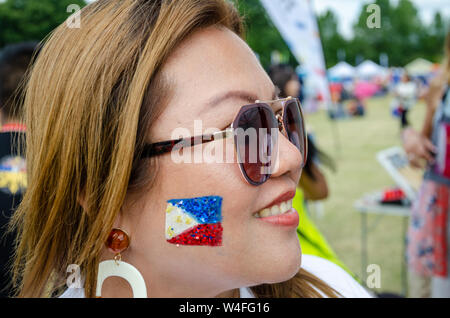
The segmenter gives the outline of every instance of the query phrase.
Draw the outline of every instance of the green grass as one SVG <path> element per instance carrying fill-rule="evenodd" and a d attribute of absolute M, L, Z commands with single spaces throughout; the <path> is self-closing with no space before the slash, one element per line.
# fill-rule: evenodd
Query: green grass
<path fill-rule="evenodd" d="M 394 185 L 393 181 L 376 159 L 377 152 L 390 147 L 401 145 L 399 121 L 391 116 L 390 112 L 391 96 L 373 98 L 367 101 L 366 116 L 362 118 L 347 119 L 335 122 L 329 120 L 325 111 L 321 111 L 307 115 L 306 121 L 309 130 L 314 132 L 318 146 L 335 159 L 338 171 L 333 173 L 324 168 L 324 172 L 327 178 L 330 192 L 329 198 L 323 201 L 324 213 L 320 216 L 312 211 L 312 216 L 317 225 L 340 258 L 357 276 L 362 277 L 361 258 L 361 215 L 352 207 L 355 201 L 366 193 L 384 189 Z M 377 226 L 368 234 L 368 264 L 378 264 L 381 268 L 381 288 L 375 290 L 379 292 L 385 291 L 400 293 L 402 289 L 401 278 L 401 258 L 403 253 L 402 218 L 397 216 L 383 216 Z M 409 117 L 415 127 L 420 127 L 425 107 L 423 103 L 418 103 L 412 110 Z M 369 226 L 376 220 L 377 216 L 369 215 L 367 219 Z"/>

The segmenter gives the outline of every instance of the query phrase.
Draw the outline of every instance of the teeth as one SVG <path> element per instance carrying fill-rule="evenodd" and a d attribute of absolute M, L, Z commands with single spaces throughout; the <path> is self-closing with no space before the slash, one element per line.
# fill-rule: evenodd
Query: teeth
<path fill-rule="evenodd" d="M 292 207 L 292 199 L 287 201 L 280 203 L 282 204 L 271 206 L 273 207 L 266 208 L 260 211 L 254 215 L 256 218 L 265 217 L 282 214 L 288 212 Z"/>
<path fill-rule="evenodd" d="M 270 208 L 271 215 L 275 215 L 280 214 L 281 208 L 280 210 L 280 206 L 276 205 L 275 205 L 273 206 L 272 206 L 271 210 Z"/>
<path fill-rule="evenodd" d="M 264 209 L 258 213 L 257 214 L 261 217 L 266 217 L 271 215 L 271 210 L 267 208 Z"/>

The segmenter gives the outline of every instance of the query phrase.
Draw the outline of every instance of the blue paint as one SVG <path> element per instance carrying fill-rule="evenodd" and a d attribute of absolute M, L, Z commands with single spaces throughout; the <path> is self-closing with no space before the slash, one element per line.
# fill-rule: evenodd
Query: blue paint
<path fill-rule="evenodd" d="M 222 203 L 222 197 L 218 196 L 204 196 L 206 197 L 201 197 L 186 199 L 173 199 L 166 201 L 169 203 L 182 209 L 191 215 L 198 223 L 205 224 L 214 223 L 218 223 L 222 221 L 221 209 Z"/>

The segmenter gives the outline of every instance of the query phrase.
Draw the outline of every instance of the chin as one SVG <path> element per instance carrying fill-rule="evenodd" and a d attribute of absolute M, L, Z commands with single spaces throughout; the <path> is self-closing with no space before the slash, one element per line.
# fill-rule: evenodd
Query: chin
<path fill-rule="evenodd" d="M 263 283 L 271 284 L 283 282 L 288 280 L 295 276 L 298 272 L 300 268 L 301 264 L 301 250 L 300 246 L 297 241 L 295 248 L 284 249 L 283 253 L 278 252 L 273 254 L 275 256 L 268 263 L 273 264 L 268 268 L 263 273 L 264 279 L 262 279 Z"/>
<path fill-rule="evenodd" d="M 299 246 L 299 250 L 297 253 L 293 253 L 290 257 L 286 257 L 284 266 L 280 269 L 279 274 L 280 276 L 277 282 L 282 282 L 290 279 L 295 276 L 298 272 L 300 268 L 301 264 L 301 250 Z"/>

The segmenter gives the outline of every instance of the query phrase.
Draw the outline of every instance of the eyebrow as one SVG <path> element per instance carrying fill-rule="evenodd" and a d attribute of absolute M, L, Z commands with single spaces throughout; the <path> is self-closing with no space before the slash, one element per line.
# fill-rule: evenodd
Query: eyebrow
<path fill-rule="evenodd" d="M 218 96 L 214 97 L 208 102 L 207 101 L 207 106 L 210 107 L 216 106 L 222 103 L 227 100 L 232 99 L 237 99 L 244 100 L 250 103 L 255 103 L 256 100 L 260 100 L 262 98 L 260 98 L 255 94 L 251 92 L 249 92 L 238 90 L 232 90 Z M 278 87 L 274 86 L 273 89 L 272 98 L 270 99 L 274 100 L 278 98 L 279 91 Z"/>

